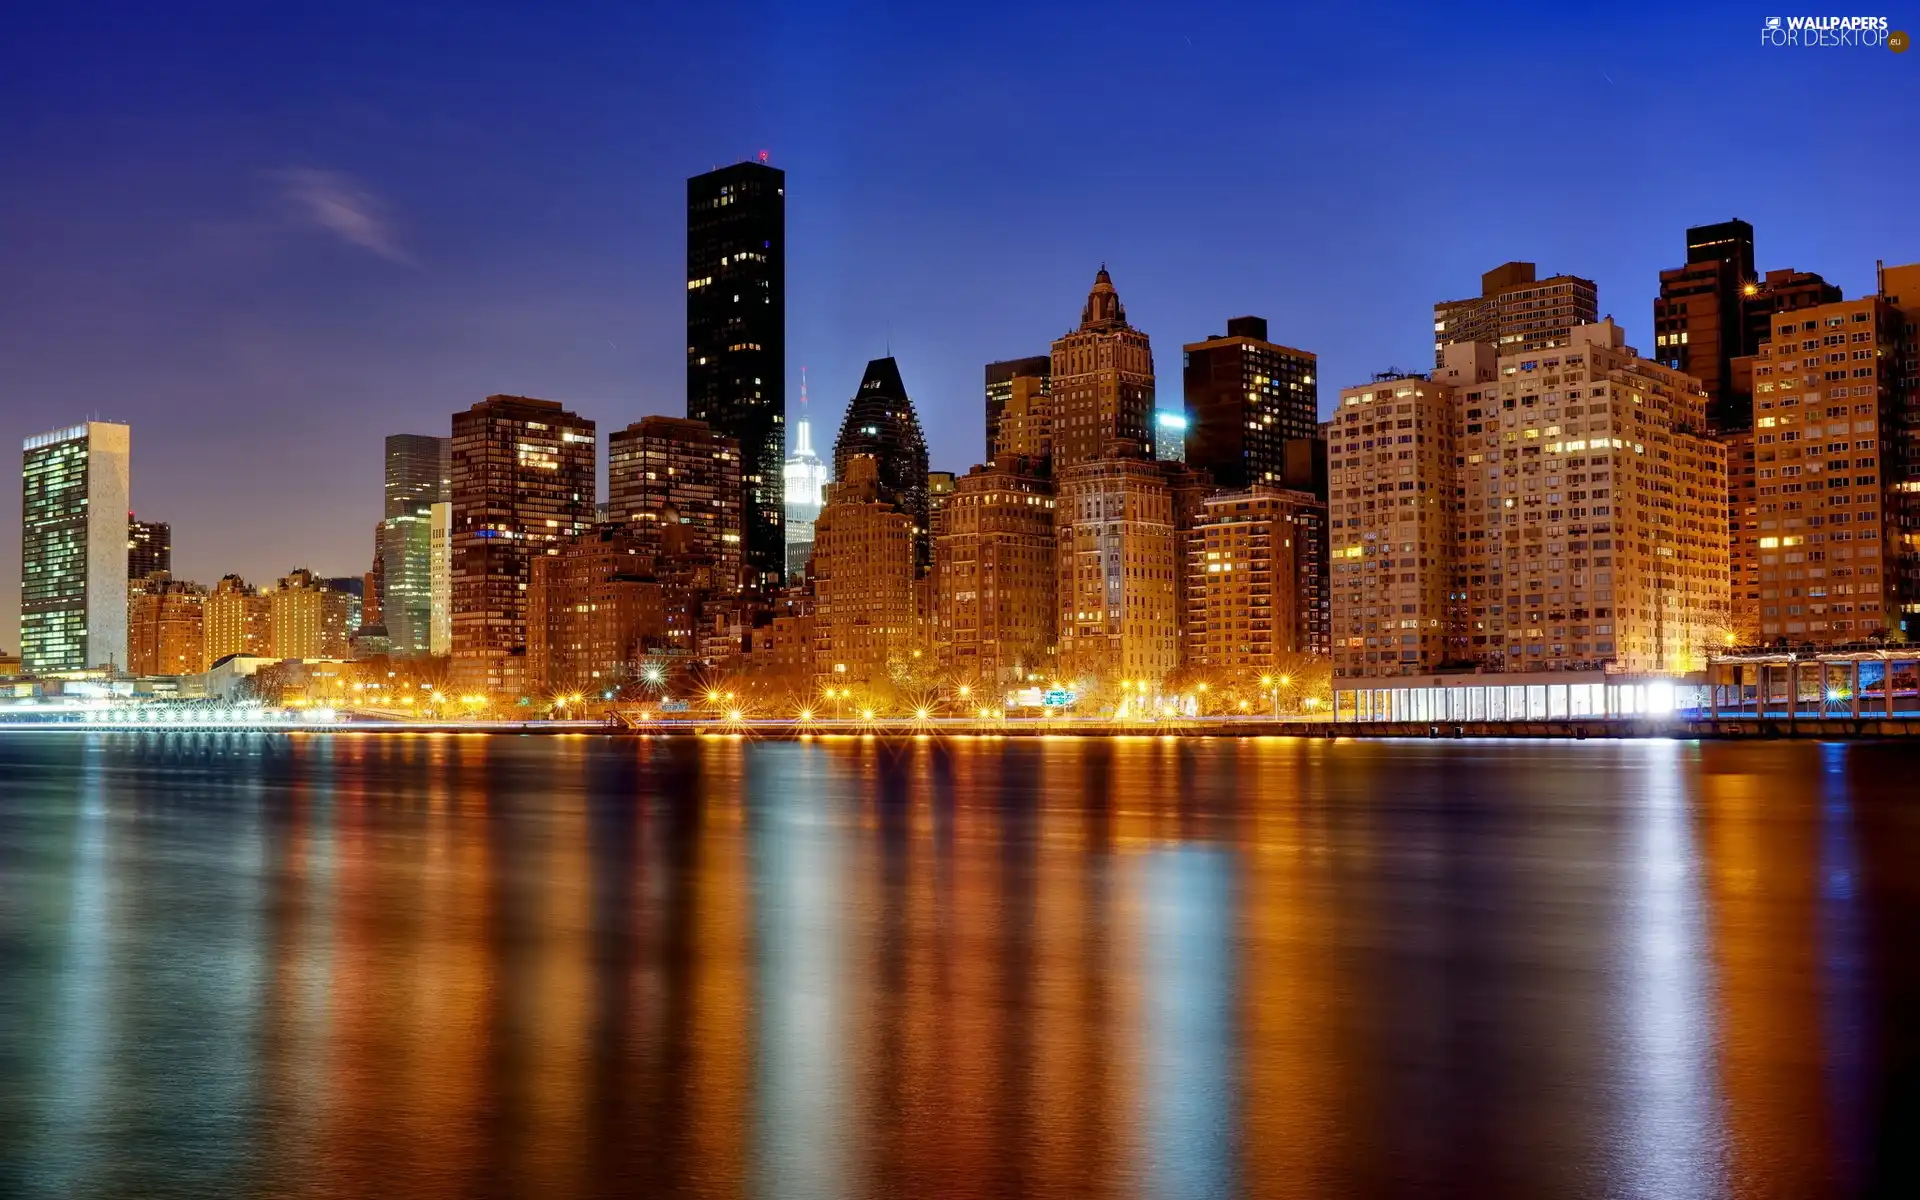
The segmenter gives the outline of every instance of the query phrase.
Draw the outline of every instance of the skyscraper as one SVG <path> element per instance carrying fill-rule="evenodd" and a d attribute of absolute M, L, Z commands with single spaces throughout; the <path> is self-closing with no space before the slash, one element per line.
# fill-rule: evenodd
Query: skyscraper
<path fill-rule="evenodd" d="M 605 525 L 563 546 L 558 553 L 533 558 L 528 593 L 527 672 L 529 687 L 555 693 L 598 691 L 637 677 L 644 657 L 667 646 L 667 602 L 664 589 L 653 573 L 657 547 L 630 527 Z"/>
<path fill-rule="evenodd" d="M 157 573 L 171 573 L 171 547 L 170 524 L 165 522 L 141 522 L 128 513 L 128 561 L 127 576 L 130 582 L 137 582 Z"/>
<path fill-rule="evenodd" d="M 1153 360 L 1148 335 L 1130 326 L 1110 276 L 1103 263 L 1087 299 L 1079 327 L 1051 344 L 1051 442 L 1055 470 L 1085 462 L 1106 453 L 1114 440 L 1129 442 L 1143 449 L 1150 448 L 1155 389 Z"/>
<path fill-rule="evenodd" d="M 916 564 L 922 572 L 931 565 L 931 513 L 928 486 L 928 452 L 921 427 L 893 357 L 869 361 L 858 391 L 849 402 L 834 449 L 834 478 L 846 480 L 852 459 L 867 455 L 876 461 L 878 497 L 905 512 L 913 522 Z"/>
<path fill-rule="evenodd" d="M 1284 669 L 1294 660 L 1327 652 L 1325 532 L 1326 503 L 1309 493 L 1259 485 L 1247 490 L 1216 495 L 1205 501 L 1188 550 L 1187 625 L 1183 649 L 1189 666 L 1257 672 Z"/>
<path fill-rule="evenodd" d="M 1334 599 L 1333 654 L 1338 675 L 1421 674 L 1468 660 L 1465 609 L 1457 587 L 1455 545 L 1460 529 L 1455 452 L 1459 412 L 1452 380 L 1466 385 L 1491 383 L 1498 359 L 1491 344 L 1462 342 L 1445 349 L 1446 368 L 1430 377 L 1389 372 L 1376 375 L 1370 383 L 1342 390 L 1328 433 L 1333 480 L 1330 529 Z M 1473 421 L 1476 435 L 1484 425 L 1484 412 Z"/>
<path fill-rule="evenodd" d="M 1735 587 L 1734 625 L 1744 641 L 1836 644 L 1913 632 L 1920 600 L 1912 549 L 1920 530 L 1920 517 L 1910 502 L 1914 463 L 1906 446 L 1920 412 L 1920 381 L 1912 330 L 1920 313 L 1920 264 L 1883 269 L 1879 294 L 1780 313 L 1754 364 L 1754 518 L 1736 534 L 1735 559 L 1752 562 L 1753 590 Z"/>
<path fill-rule="evenodd" d="M 370 570 L 362 576 L 362 612 L 355 629 L 368 626 L 379 627 L 385 637 L 386 566 L 385 549 L 387 538 L 387 524 L 383 521 L 375 525 L 373 538 L 374 550 Z"/>
<path fill-rule="evenodd" d="M 125 424 L 90 422 L 26 439 L 23 445 L 23 544 L 20 630 L 23 671 L 36 674 L 102 667 L 126 668 L 128 655 L 128 524 L 130 481 L 130 429 Z"/>
<path fill-rule="evenodd" d="M 1842 291 L 1815 274 L 1788 269 L 1756 274 L 1752 226 L 1736 220 L 1687 229 L 1688 265 L 1663 271 L 1653 313 L 1656 361 L 1699 379 L 1708 397 L 1708 428 L 1726 442 L 1732 598 L 1742 638 L 1757 634 L 1758 564 L 1752 531 L 1757 528 L 1757 485 L 1753 425 L 1755 359 L 1772 337 L 1774 314 L 1841 301 Z"/>
<path fill-rule="evenodd" d="M 596 507 L 595 425 L 552 401 L 498 394 L 453 416 L 451 458 L 451 586 L 452 682 L 463 691 L 502 694 L 516 693 L 523 679 L 528 561 L 591 527 Z"/>
<path fill-rule="evenodd" d="M 204 621 L 207 592 L 197 584 L 167 579 L 152 579 L 130 600 L 128 671 L 135 675 L 179 676 L 197 673 L 204 669 Z"/>
<path fill-rule="evenodd" d="M 1743 220 L 1735 220 L 1687 229 L 1687 264 L 1660 272 L 1660 291 L 1654 303 L 1655 359 L 1700 381 L 1709 399 L 1709 419 L 1715 430 L 1740 428 L 1730 366 L 1732 358 L 1754 352 L 1746 345 L 1741 306 L 1744 291 L 1756 281 L 1753 227 Z"/>
<path fill-rule="evenodd" d="M 906 661 L 920 642 L 915 610 L 914 519 L 899 508 L 879 479 L 880 460 L 870 455 L 854 456 L 829 489 L 829 500 L 816 522 L 815 575 L 817 655 L 816 670 L 846 683 L 886 685 L 891 677 L 890 664 Z"/>
<path fill-rule="evenodd" d="M 1481 344 L 1453 346 L 1435 378 L 1390 378 L 1344 392 L 1332 435 L 1335 672 L 1346 676 L 1420 674 L 1465 657 L 1487 670 L 1527 673 L 1551 671 L 1682 672 L 1700 668 L 1709 649 L 1723 643 L 1727 627 L 1724 448 L 1704 432 L 1706 398 L 1691 377 L 1635 355 L 1611 320 L 1572 329 L 1566 346 L 1498 356 Z M 1383 431 L 1393 438 L 1390 460 L 1380 446 Z"/>
<path fill-rule="evenodd" d="M 1188 416 L 1182 411 L 1163 408 L 1155 412 L 1153 434 L 1153 456 L 1158 461 L 1184 464 L 1187 460 L 1186 442 L 1190 424 Z"/>
<path fill-rule="evenodd" d="M 236 574 L 223 577 L 203 602 L 203 670 L 230 655 L 269 656 L 273 648 L 271 599 L 260 594 Z"/>
<path fill-rule="evenodd" d="M 804 577 L 814 540 L 814 523 L 824 503 L 826 485 L 831 481 L 831 471 L 813 449 L 804 366 L 801 377 L 800 407 L 795 427 L 795 449 L 784 465 L 786 571 L 789 582 Z"/>
<path fill-rule="evenodd" d="M 1499 355 L 1566 346 L 1573 328 L 1597 320 L 1597 291 L 1592 281 L 1565 275 L 1537 280 L 1535 263 L 1509 262 L 1483 275 L 1481 295 L 1434 305 L 1434 343 L 1436 367 L 1442 363 L 1444 347 L 1459 343 L 1482 343 L 1495 346 Z"/>
<path fill-rule="evenodd" d="M 1161 680 L 1179 665 L 1180 600 L 1186 563 L 1175 521 L 1176 504 L 1166 467 L 1136 453 L 1112 454 L 1058 470 L 1055 514 L 1059 660 L 1062 670 L 1075 678 Z"/>
<path fill-rule="evenodd" d="M 740 591 L 742 572 L 740 444 L 699 421 L 661 416 L 649 416 L 609 436 L 609 521 L 634 532 L 656 557 L 671 550 L 712 559 L 715 590 L 727 595 Z M 666 536 L 670 526 L 677 537 Z"/>
<path fill-rule="evenodd" d="M 1742 289 L 1741 312 L 1745 330 L 1741 344 L 1743 354 L 1756 354 L 1759 347 L 1772 337 L 1775 315 L 1815 306 L 1840 302 L 1843 298 L 1842 290 L 1815 273 L 1787 268 L 1767 271 L 1757 280 Z M 1733 363 L 1734 382 L 1750 391 L 1751 374 L 1742 375 L 1740 363 Z"/>
<path fill-rule="evenodd" d="M 379 541 L 380 567 L 378 614 L 387 630 L 394 655 L 402 657 L 424 655 L 431 651 L 431 512 L 433 504 L 446 500 L 450 477 L 450 439 L 436 436 L 400 434 L 388 436 L 385 445 L 384 514 Z M 376 597 L 365 598 L 370 611 Z"/>
<path fill-rule="evenodd" d="M 778 583 L 784 568 L 783 508 L 785 315 L 784 173 L 761 162 L 741 162 L 688 179 L 687 322 L 687 415 L 736 440 L 741 448 L 742 516 L 745 560 L 754 584 Z"/>
<path fill-rule="evenodd" d="M 1008 386 L 1008 393 L 998 419 L 993 458 L 989 459 L 989 466 L 1005 460 L 1025 460 L 1022 469 L 1050 474 L 1053 457 L 1053 414 L 1050 376 L 1020 375 L 1012 378 Z"/>
<path fill-rule="evenodd" d="M 1026 380 L 1024 390 L 1030 395 L 1044 396 L 1050 391 L 1051 371 L 1051 358 L 1045 354 L 987 364 L 985 368 L 985 423 L 986 439 L 985 462 L 992 465 L 1007 448 L 1001 432 L 1006 412 L 1016 388 L 1016 381 Z"/>
<path fill-rule="evenodd" d="M 1053 486 L 1033 464 L 1004 455 L 995 464 L 978 466 L 958 480 L 947 503 L 935 545 L 935 637 L 942 664 L 958 682 L 995 686 L 1050 665 L 1055 641 L 1056 578 Z M 983 688 L 981 703 L 994 706 L 1001 697 Z"/>
<path fill-rule="evenodd" d="M 448 500 L 433 504 L 430 509 L 429 528 L 430 549 L 429 568 L 430 620 L 429 653 L 436 657 L 450 655 L 452 643 L 452 550 L 451 525 L 452 505 Z"/>
<path fill-rule="evenodd" d="M 337 581 L 320 579 L 302 567 L 279 580 L 274 590 L 268 594 L 271 614 L 271 656 L 283 659 L 345 660 L 349 655 L 349 637 L 355 627 L 352 593 L 329 585 Z"/>
<path fill-rule="evenodd" d="M 388 435 L 385 441 L 384 516 L 394 517 L 406 514 L 446 499 L 450 484 L 451 464 L 451 441 L 448 437 L 408 434 Z"/>
<path fill-rule="evenodd" d="M 1228 319 L 1226 333 L 1183 347 L 1183 381 L 1187 421 L 1186 448 L 1189 465 L 1207 471 L 1221 487 L 1240 489 L 1256 485 L 1307 487 L 1312 480 L 1288 478 L 1286 452 L 1288 442 L 1318 438 L 1317 361 L 1315 354 L 1269 342 L 1265 319 L 1247 316 Z"/>

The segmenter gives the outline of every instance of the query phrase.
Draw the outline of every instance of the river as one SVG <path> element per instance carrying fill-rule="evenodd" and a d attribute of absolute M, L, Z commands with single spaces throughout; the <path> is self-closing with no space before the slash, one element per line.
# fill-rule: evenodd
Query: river
<path fill-rule="evenodd" d="M 747 740 L 432 735 L 4 732 L 0 747 L 0 1192 L 9 1197 L 798 1197 L 1846 1196 L 1892 1192 L 1920 1170 L 1920 747 L 1883 744 L 1088 738 Z"/>

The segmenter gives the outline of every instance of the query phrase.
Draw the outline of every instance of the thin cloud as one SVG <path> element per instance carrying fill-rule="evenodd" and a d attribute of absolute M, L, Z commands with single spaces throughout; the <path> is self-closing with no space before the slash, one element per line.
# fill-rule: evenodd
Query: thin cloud
<path fill-rule="evenodd" d="M 383 201 L 346 173 L 311 168 L 288 168 L 271 173 L 281 190 L 281 198 L 295 218 L 331 233 L 346 242 L 398 263 L 413 265 L 413 260 L 402 245 L 398 233 Z"/>

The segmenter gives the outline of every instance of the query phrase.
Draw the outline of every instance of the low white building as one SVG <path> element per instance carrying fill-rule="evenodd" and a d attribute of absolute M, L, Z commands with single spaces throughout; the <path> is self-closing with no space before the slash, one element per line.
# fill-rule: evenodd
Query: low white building
<path fill-rule="evenodd" d="M 1403 723 L 1537 721 L 1602 718 L 1634 718 L 1695 711 L 1705 706 L 1705 684 L 1700 678 L 1568 671 L 1531 673 L 1475 673 L 1335 679 L 1333 687 L 1334 721 L 1342 723 L 1399 722 Z"/>

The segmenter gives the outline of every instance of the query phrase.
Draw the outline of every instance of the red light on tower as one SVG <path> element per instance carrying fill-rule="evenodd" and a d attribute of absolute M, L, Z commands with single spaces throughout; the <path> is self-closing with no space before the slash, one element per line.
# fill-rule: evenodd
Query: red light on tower
<path fill-rule="evenodd" d="M 769 160 L 769 151 L 764 149 L 763 149 L 758 152 L 758 160 L 762 163 L 767 163 Z"/>

